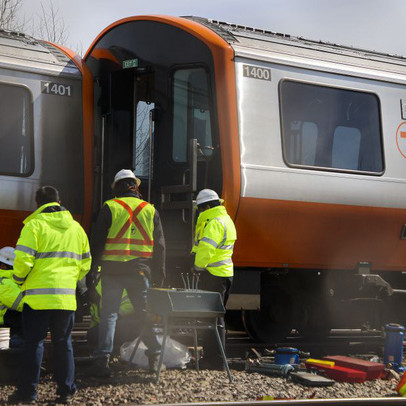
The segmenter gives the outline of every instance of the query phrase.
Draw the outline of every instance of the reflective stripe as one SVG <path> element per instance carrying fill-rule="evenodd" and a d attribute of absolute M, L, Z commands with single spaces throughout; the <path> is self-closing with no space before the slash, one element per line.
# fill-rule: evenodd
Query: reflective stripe
<path fill-rule="evenodd" d="M 67 251 L 58 251 L 54 252 L 47 252 L 37 253 L 36 257 L 37 259 L 52 258 L 72 258 L 78 260 L 82 260 L 83 256 L 81 254 L 77 254 L 73 252 Z"/>
<path fill-rule="evenodd" d="M 16 276 L 16 275 L 13 274 L 13 279 L 17 282 L 24 282 L 26 278 L 26 277 L 21 278 Z"/>
<path fill-rule="evenodd" d="M 6 308 L 8 307 L 4 305 L 0 305 L 0 310 L 8 309 Z"/>
<path fill-rule="evenodd" d="M 29 247 L 22 245 L 17 245 L 16 248 L 16 250 L 29 254 L 36 257 L 37 251 Z"/>
<path fill-rule="evenodd" d="M 232 259 L 230 258 L 228 259 L 227 259 L 210 264 L 207 265 L 207 267 L 219 267 L 223 265 L 230 264 L 232 263 Z"/>
<path fill-rule="evenodd" d="M 145 257 L 149 258 L 153 256 L 153 252 L 145 252 L 129 249 L 131 250 L 105 250 L 104 253 L 105 256 L 113 255 L 122 256 L 129 256 L 129 255 L 141 257 Z"/>
<path fill-rule="evenodd" d="M 83 253 L 82 256 L 82 260 L 85 259 L 90 258 L 91 256 L 90 250 L 89 252 Z"/>
<path fill-rule="evenodd" d="M 126 296 L 122 297 L 121 302 L 121 304 L 128 299 L 128 295 L 124 295 Z"/>
<path fill-rule="evenodd" d="M 213 240 L 209 238 L 205 237 L 204 237 L 199 241 L 203 241 L 215 247 L 216 249 L 218 246 L 218 244 Z"/>
<path fill-rule="evenodd" d="M 224 245 L 221 247 L 219 247 L 219 249 L 226 250 L 232 250 L 234 248 L 234 244 L 230 245 Z"/>
<path fill-rule="evenodd" d="M 223 225 L 224 229 L 224 237 L 222 241 L 220 242 L 219 246 L 223 246 L 225 242 L 227 239 L 227 228 L 225 223 L 220 218 L 216 217 L 217 218 L 213 218 L 218 221 Z"/>
<path fill-rule="evenodd" d="M 23 294 L 24 296 L 31 295 L 39 295 L 54 294 L 75 295 L 75 289 L 61 288 L 40 288 L 38 289 L 29 289 L 24 291 Z"/>
<path fill-rule="evenodd" d="M 12 310 L 17 310 L 18 307 L 23 297 L 23 296 L 22 292 L 20 292 L 16 299 L 11 307 Z"/>
<path fill-rule="evenodd" d="M 195 270 L 200 271 L 202 271 L 206 269 L 204 268 L 199 267 L 195 265 L 194 265 Z"/>

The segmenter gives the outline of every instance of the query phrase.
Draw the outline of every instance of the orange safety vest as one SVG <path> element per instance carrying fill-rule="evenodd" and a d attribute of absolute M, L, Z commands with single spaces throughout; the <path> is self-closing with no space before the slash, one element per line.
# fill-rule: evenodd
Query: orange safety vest
<path fill-rule="evenodd" d="M 151 258 L 153 254 L 153 237 L 155 208 L 147 202 L 134 197 L 123 197 L 113 199 L 104 203 L 108 205 L 112 215 L 112 223 L 108 233 L 103 253 L 102 260 L 107 261 L 116 261 L 123 262 L 142 257 L 147 258 Z"/>

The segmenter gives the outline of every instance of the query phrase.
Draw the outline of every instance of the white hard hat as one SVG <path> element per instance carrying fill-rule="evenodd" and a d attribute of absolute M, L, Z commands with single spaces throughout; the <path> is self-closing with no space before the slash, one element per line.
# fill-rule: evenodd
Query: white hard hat
<path fill-rule="evenodd" d="M 214 190 L 208 189 L 202 189 L 198 194 L 196 198 L 196 203 L 198 206 L 204 203 L 212 201 L 219 200 L 222 204 L 224 199 L 220 199 L 218 195 Z"/>
<path fill-rule="evenodd" d="M 119 181 L 123 179 L 134 179 L 138 187 L 141 183 L 141 180 L 135 176 L 134 172 L 132 170 L 126 169 L 122 169 L 115 175 L 113 183 L 111 185 L 112 188 L 114 188 L 115 184 Z"/>
<path fill-rule="evenodd" d="M 0 249 L 0 262 L 1 262 L 10 266 L 13 266 L 14 261 L 15 257 L 15 251 L 13 247 L 12 247 L 7 246 Z"/>

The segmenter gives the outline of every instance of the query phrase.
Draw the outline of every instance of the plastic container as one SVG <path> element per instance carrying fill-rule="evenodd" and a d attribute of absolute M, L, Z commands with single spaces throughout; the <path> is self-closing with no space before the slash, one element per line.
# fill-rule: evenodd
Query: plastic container
<path fill-rule="evenodd" d="M 288 364 L 292 365 L 296 365 L 300 363 L 298 351 L 298 349 L 291 347 L 281 347 L 276 349 L 275 358 L 275 364 L 283 365 Z"/>
<path fill-rule="evenodd" d="M 392 368 L 398 371 L 403 371 L 404 369 L 402 366 L 403 353 L 404 327 L 398 324 L 386 324 L 385 327 L 384 357 L 384 364 L 386 365 L 391 364 Z"/>
<path fill-rule="evenodd" d="M 335 362 L 335 366 L 339 366 L 353 369 L 363 371 L 366 373 L 366 379 L 371 380 L 379 378 L 382 374 L 384 370 L 385 365 L 381 363 L 372 362 L 365 360 L 355 358 L 351 357 L 336 355 L 338 356 L 328 356 L 324 358 L 326 359 Z"/>

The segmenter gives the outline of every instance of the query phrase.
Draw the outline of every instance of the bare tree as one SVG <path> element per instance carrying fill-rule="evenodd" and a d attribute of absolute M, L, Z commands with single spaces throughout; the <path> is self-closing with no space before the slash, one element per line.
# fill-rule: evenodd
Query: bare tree
<path fill-rule="evenodd" d="M 40 20 L 38 28 L 38 32 L 40 36 L 40 38 L 54 43 L 61 44 L 66 44 L 68 37 L 67 28 L 64 21 L 59 9 L 54 7 L 54 5 L 51 0 L 49 0 L 48 5 L 45 7 L 41 1 L 41 9 Z"/>
<path fill-rule="evenodd" d="M 0 0 L 0 29 L 15 31 L 22 31 L 24 24 L 18 17 L 18 12 L 23 0 Z"/>

